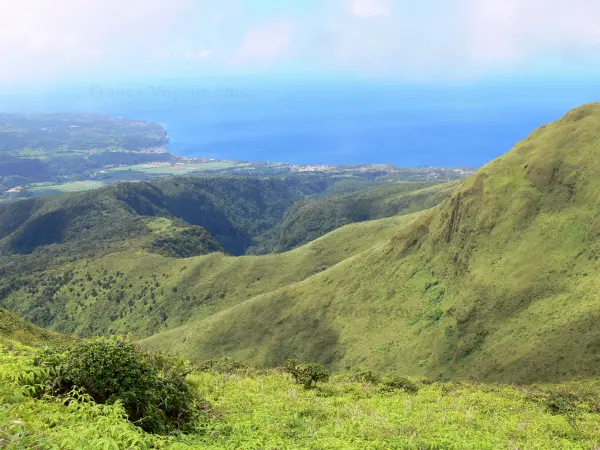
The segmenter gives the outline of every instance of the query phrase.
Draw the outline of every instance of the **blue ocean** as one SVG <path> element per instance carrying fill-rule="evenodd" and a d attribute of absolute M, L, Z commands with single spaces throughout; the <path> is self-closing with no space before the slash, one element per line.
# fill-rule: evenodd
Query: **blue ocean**
<path fill-rule="evenodd" d="M 129 117 L 161 123 L 167 130 L 171 139 L 169 150 L 178 155 L 249 161 L 278 161 L 302 164 L 354 165 L 373 163 L 388 163 L 403 167 L 478 167 L 504 153 L 538 126 L 557 119 L 569 110 L 583 103 L 597 100 L 590 86 L 523 83 L 436 86 L 330 82 L 316 83 L 206 82 L 104 84 L 23 90 L 0 93 L 0 110 L 24 112 L 86 112 Z"/>

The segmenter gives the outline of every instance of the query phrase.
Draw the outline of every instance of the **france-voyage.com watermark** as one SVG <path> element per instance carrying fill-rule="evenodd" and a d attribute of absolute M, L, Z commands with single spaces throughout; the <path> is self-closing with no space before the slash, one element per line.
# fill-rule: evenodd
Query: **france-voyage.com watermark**
<path fill-rule="evenodd" d="M 89 95 L 94 99 L 107 100 L 150 100 L 173 101 L 213 99 L 241 99 L 250 97 L 249 93 L 246 89 L 238 88 L 230 88 L 220 87 L 216 88 L 188 87 L 178 87 L 154 85 L 143 87 L 109 87 L 98 85 L 94 85 L 89 88 Z"/>

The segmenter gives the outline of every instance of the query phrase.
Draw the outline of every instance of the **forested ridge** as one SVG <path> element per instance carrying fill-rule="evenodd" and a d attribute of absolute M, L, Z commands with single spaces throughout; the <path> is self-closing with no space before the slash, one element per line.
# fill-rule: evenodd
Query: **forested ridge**
<path fill-rule="evenodd" d="M 0 304 L 12 309 L 34 323 L 66 333 L 76 333 L 83 336 L 99 333 L 132 332 L 145 336 L 188 319 L 189 313 L 219 307 L 220 302 L 240 301 L 257 291 L 246 283 L 250 283 L 264 291 L 293 280 L 299 281 L 341 260 L 339 255 L 350 256 L 353 252 L 385 237 L 385 233 L 363 236 L 347 250 L 328 251 L 318 258 L 304 257 L 267 268 L 271 262 L 268 256 L 254 261 L 232 258 L 252 251 L 261 238 L 285 223 L 286 213 L 299 204 L 303 206 L 325 202 L 322 197 L 335 180 L 315 176 L 265 177 L 208 176 L 204 177 L 177 177 L 142 183 L 124 183 L 93 191 L 26 200 L 0 206 L 0 250 L 4 256 L 0 266 L 3 276 L 0 286 Z M 383 213 L 391 216 L 426 208 L 454 189 L 456 184 L 395 183 L 363 194 L 383 201 L 416 192 L 413 199 Z M 341 223 L 326 215 L 311 218 L 312 222 L 321 221 L 317 229 L 294 230 L 300 236 L 291 248 L 304 242 L 307 235 L 316 238 L 349 222 L 367 220 L 370 213 L 347 218 Z M 353 207 L 353 196 L 345 195 L 330 200 Z M 274 281 L 266 274 L 273 271 L 286 273 L 282 280 Z M 370 227 L 356 229 L 362 234 L 370 232 Z M 231 280 L 232 276 L 246 280 L 239 284 Z M 248 263 L 256 266 L 258 271 L 245 269 Z M 372 228 L 374 233 L 383 227 L 377 225 Z M 210 257 L 188 260 L 213 253 Z"/>

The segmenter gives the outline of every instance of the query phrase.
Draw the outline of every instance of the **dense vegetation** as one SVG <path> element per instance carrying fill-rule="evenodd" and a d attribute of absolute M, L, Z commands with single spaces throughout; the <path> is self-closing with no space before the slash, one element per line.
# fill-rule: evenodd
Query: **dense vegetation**
<path fill-rule="evenodd" d="M 446 378 L 463 377 L 516 382 L 551 381 L 595 374 L 600 366 L 596 343 L 600 338 L 595 322 L 600 313 L 594 300 L 597 243 L 593 237 L 595 202 L 595 141 L 599 120 L 598 106 L 591 104 L 539 130 L 509 153 L 465 180 L 442 204 L 420 215 L 350 225 L 294 251 L 277 255 L 235 258 L 216 253 L 185 260 L 154 254 L 150 242 L 133 248 L 134 238 L 99 255 L 70 253 L 41 275 L 22 269 L 26 263 L 9 257 L 0 286 L 2 304 L 37 324 L 66 333 L 88 334 L 129 332 L 141 338 L 162 331 L 145 343 L 197 360 L 228 356 L 260 364 L 281 365 L 290 357 L 322 363 L 337 371 L 360 364 L 370 369 Z M 138 195 L 136 183 L 114 187 L 121 200 L 110 200 L 135 212 L 132 222 L 155 240 L 160 227 L 155 220 L 185 220 L 189 224 L 205 217 L 178 200 L 191 184 L 191 200 L 213 211 L 223 207 L 227 221 L 198 222 L 228 251 L 233 252 L 231 242 L 211 232 L 211 225 L 222 232 L 221 223 L 233 223 L 229 231 L 242 250 L 250 246 L 252 233 L 260 234 L 276 226 L 297 197 L 292 191 L 286 199 L 281 194 L 285 180 L 239 178 L 225 183 L 218 177 L 166 180 L 141 186 L 144 195 Z M 127 223 L 126 217 L 101 226 L 103 214 L 91 221 L 103 232 Z M 36 215 L 26 210 L 8 217 L 35 224 Z M 2 241 L 6 245 L 28 243 L 13 232 Z M 75 235 L 83 237 L 95 228 L 80 227 Z M 74 214 L 73 226 L 84 224 L 83 215 Z M 48 199 L 57 203 L 79 196 Z M 85 195 L 98 195 L 115 191 L 103 190 Z M 48 230 L 31 237 L 51 236 Z M 31 255 L 39 265 L 41 254 Z M 21 270 L 11 273 L 10 263 Z M 157 214 L 167 208 L 167 217 Z"/>
<path fill-rule="evenodd" d="M 147 336 L 158 331 L 180 325 L 197 314 L 206 317 L 258 295 L 308 278 L 392 236 L 399 225 L 412 218 L 400 216 L 384 220 L 346 226 L 308 245 L 285 254 L 256 257 L 233 257 L 218 253 L 187 259 L 168 258 L 145 249 L 117 248 L 104 255 L 64 262 L 42 272 L 11 274 L 0 279 L 0 296 L 3 304 L 34 323 L 62 332 L 83 335 L 118 332 Z M 154 236 L 168 235 L 174 226 L 172 221 L 159 217 L 148 224 Z"/>
<path fill-rule="evenodd" d="M 175 358 L 164 355 L 145 352 L 121 338 L 96 338 L 86 342 L 82 342 L 70 349 L 65 350 L 55 347 L 45 347 L 35 355 L 33 363 L 37 371 L 36 376 L 40 391 L 36 393 L 61 397 L 77 391 L 89 396 L 95 403 L 112 405 L 119 404 L 126 412 L 129 420 L 147 432 L 163 434 L 187 429 L 201 411 L 200 406 L 202 402 L 187 379 L 189 368 L 185 363 Z"/>
<path fill-rule="evenodd" d="M 408 214 L 435 206 L 449 196 L 460 182 L 451 182 L 438 184 L 426 183 L 391 183 L 344 195 L 313 199 L 297 202 L 288 210 L 279 225 L 256 239 L 257 243 L 250 252 L 260 254 L 286 251 L 311 241 L 329 232 L 347 224 L 389 217 L 401 214 Z"/>
<path fill-rule="evenodd" d="M 283 180 L 236 177 L 177 177 L 146 183 L 125 183 L 94 191 L 21 201 L 0 206 L 0 245 L 6 253 L 27 254 L 53 244 L 63 244 L 63 253 L 74 256 L 89 249 L 104 248 L 109 241 L 123 241 L 149 234 L 148 221 L 158 217 L 179 219 L 182 226 L 196 225 L 204 228 L 231 254 L 243 254 L 252 241 L 253 237 L 276 225 L 288 207 L 299 197 Z"/>
<path fill-rule="evenodd" d="M 129 238 L 111 247 L 101 243 L 102 253 L 61 252 L 57 245 L 44 246 L 44 252 L 7 257 L 0 286 L 1 304 L 36 323 L 64 333 L 84 334 L 132 332 L 139 338 L 163 331 L 145 344 L 172 350 L 193 360 L 227 356 L 260 364 L 281 365 L 290 357 L 324 364 L 335 371 L 360 364 L 370 369 L 445 378 L 463 377 L 516 382 L 551 381 L 595 374 L 600 366 L 596 343 L 600 338 L 595 324 L 599 311 L 594 298 L 597 244 L 595 238 L 595 139 L 600 121 L 597 106 L 590 104 L 537 131 L 513 150 L 460 184 L 448 199 L 426 213 L 348 226 L 296 250 L 278 255 L 235 258 L 216 253 L 186 259 L 163 256 L 176 254 L 181 230 L 192 224 L 205 228 L 225 250 L 238 255 L 252 244 L 252 237 L 276 228 L 299 196 L 320 191 L 300 184 L 292 189 L 286 179 L 236 178 L 178 178 L 147 184 L 128 184 L 91 193 L 47 199 L 41 204 L 24 202 L 17 213 L 2 214 L 5 248 L 31 248 L 31 242 L 53 235 L 46 219 L 36 221 L 55 204 L 70 205 L 74 213 L 48 217 L 69 218 L 66 234 L 90 245 L 117 226 L 119 236 L 146 234 L 144 243 Z M 108 195 L 120 222 L 103 213 L 91 218 L 87 227 L 83 206 L 104 204 L 95 196 Z M 362 202 L 377 211 L 407 197 L 396 192 L 387 200 Z M 59 255 L 42 275 L 35 272 L 44 254 Z M 393 184 L 355 195 L 371 199 L 374 192 L 399 188 Z M 153 242 L 174 242 L 173 250 L 153 249 Z M 192 201 L 199 209 L 185 207 Z"/>
<path fill-rule="evenodd" d="M 48 246 L 53 245 L 52 250 L 70 256 L 76 256 L 88 251 L 104 250 L 112 241 L 128 241 L 149 234 L 148 221 L 158 217 L 176 220 L 181 228 L 187 229 L 169 237 L 169 243 L 163 239 L 153 243 L 152 248 L 172 247 L 167 256 L 193 256 L 220 249 L 219 244 L 227 252 L 236 255 L 244 254 L 250 246 L 257 243 L 263 251 L 272 246 L 278 251 L 289 249 L 310 241 L 346 224 L 423 210 L 438 203 L 451 193 L 457 183 L 436 184 L 394 183 L 356 194 L 356 198 L 348 195 L 300 201 L 322 193 L 337 182 L 327 177 L 300 177 L 266 178 L 230 176 L 206 176 L 202 177 L 176 177 L 145 183 L 125 183 L 94 191 L 28 200 L 0 205 L 0 252 L 7 254 L 26 254 L 48 250 Z M 195 251 L 193 239 L 203 241 L 201 250 Z M 190 226 L 204 227 L 212 236 L 206 235 Z M 174 246 L 190 245 L 189 251 L 177 250 Z M 212 237 L 220 244 L 203 243 Z M 322 209 L 329 209 L 329 213 L 321 214 Z"/>
<path fill-rule="evenodd" d="M 89 334 L 119 332 L 133 332 L 143 337 L 166 328 L 182 324 L 193 313 L 209 314 L 262 293 L 302 280 L 389 237 L 397 221 L 375 223 L 347 230 L 290 255 L 274 258 L 237 259 L 218 254 L 192 260 L 172 261 L 220 252 L 242 255 L 258 236 L 280 224 L 285 212 L 299 199 L 322 192 L 331 186 L 327 179 L 312 176 L 279 178 L 209 177 L 179 177 L 147 183 L 124 184 L 89 192 L 22 201 L 0 206 L 0 251 L 4 256 L 0 264 L 0 304 L 10 308 L 37 324 L 67 333 Z M 401 213 L 427 207 L 433 202 L 440 201 L 455 185 L 435 185 L 423 189 L 423 184 L 399 183 L 376 189 L 379 203 L 394 205 L 383 214 Z M 304 232 L 316 237 L 332 228 L 326 216 L 313 218 L 313 224 L 320 219 L 326 225 Z M 339 203 L 350 202 L 349 198 L 340 196 Z M 352 239 L 351 243 L 339 243 L 344 238 Z M 362 220 L 366 218 L 354 216 L 347 220 Z M 370 190 L 365 197 L 374 197 Z M 304 207 L 312 202 L 302 201 Z"/>
<path fill-rule="evenodd" d="M 185 258 L 224 251 L 220 244 L 203 228 L 198 226 L 192 226 L 159 235 L 151 242 L 150 251 L 168 257 Z"/>

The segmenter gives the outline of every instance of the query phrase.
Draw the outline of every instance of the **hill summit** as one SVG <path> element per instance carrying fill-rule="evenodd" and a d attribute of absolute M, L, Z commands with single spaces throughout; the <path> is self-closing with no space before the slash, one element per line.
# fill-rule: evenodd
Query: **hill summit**
<path fill-rule="evenodd" d="M 599 292 L 600 226 L 600 104 L 589 104 L 572 111 L 558 121 L 540 128 L 510 151 L 467 178 L 451 197 L 426 213 L 405 222 L 390 239 L 309 278 L 247 300 L 239 304 L 151 338 L 146 344 L 175 349 L 187 356 L 203 358 L 226 355 L 262 363 L 275 364 L 290 356 L 320 361 L 337 368 L 363 367 L 442 377 L 462 377 L 519 382 L 550 380 L 597 374 L 600 369 L 600 305 Z"/>

